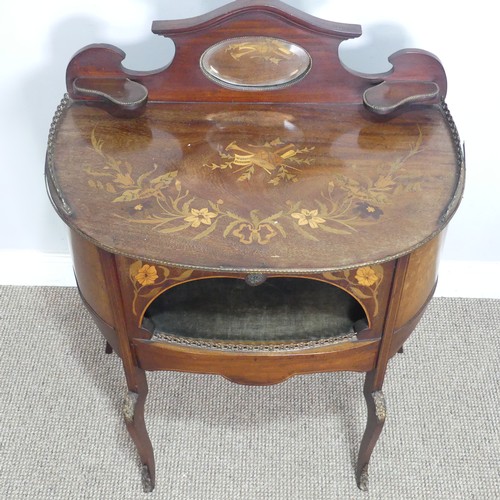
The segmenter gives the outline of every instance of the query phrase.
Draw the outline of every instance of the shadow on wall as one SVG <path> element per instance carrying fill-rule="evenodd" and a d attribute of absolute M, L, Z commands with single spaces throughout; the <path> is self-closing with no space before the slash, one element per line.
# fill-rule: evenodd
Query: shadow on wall
<path fill-rule="evenodd" d="M 190 17 L 216 8 L 226 3 L 225 0 L 214 0 L 207 2 L 186 2 L 173 6 L 163 1 L 163 8 L 154 0 L 141 1 L 141 8 L 151 15 L 140 39 L 129 44 L 116 41 L 108 35 L 110 26 L 116 26 L 116 22 L 91 15 L 70 16 L 52 28 L 48 35 L 46 56 L 43 63 L 22 80 L 15 94 L 20 98 L 15 98 L 6 103 L 6 112 L 17 116 L 23 124 L 23 140 L 28 152 L 24 163 L 26 170 L 25 174 L 33 179 L 39 179 L 40 188 L 30 198 L 34 205 L 31 209 L 37 211 L 39 220 L 36 228 L 32 228 L 31 233 L 33 241 L 29 245 L 46 252 L 67 253 L 67 241 L 66 230 L 50 205 L 48 198 L 42 194 L 43 186 L 42 174 L 44 167 L 44 157 L 50 124 L 55 111 L 66 90 L 65 75 L 67 65 L 74 54 L 83 47 L 92 43 L 108 43 L 117 46 L 128 55 L 123 64 L 131 69 L 148 70 L 166 66 L 174 53 L 172 41 L 153 34 L 150 30 L 150 22 L 155 19 L 169 19 Z M 44 201 L 40 205 L 40 196 Z"/>
<path fill-rule="evenodd" d="M 150 32 L 151 22 L 156 19 L 172 19 L 189 17 L 207 12 L 228 3 L 224 0 L 217 0 L 180 3 L 174 6 L 163 3 L 163 7 L 155 0 L 141 2 L 143 8 L 151 17 L 145 26 L 140 39 L 131 43 L 123 43 L 109 37 L 110 26 L 116 28 L 116 21 L 110 19 L 108 23 L 105 19 L 88 15 L 68 17 L 52 28 L 49 35 L 47 56 L 44 64 L 26 78 L 23 93 L 26 97 L 24 112 L 30 115 L 25 121 L 29 129 L 28 134 L 33 133 L 34 141 L 45 142 L 48 132 L 52 116 L 65 91 L 65 73 L 67 65 L 74 54 L 87 45 L 94 43 L 106 43 L 117 46 L 127 54 L 124 64 L 127 68 L 144 71 L 160 68 L 169 63 L 174 52 L 173 42 Z M 36 82 L 36 92 L 32 91 L 34 82 Z M 134 30 L 134 35 L 142 29 Z M 121 40 L 127 37 L 122 35 Z"/>
<path fill-rule="evenodd" d="M 375 73 L 384 73 L 390 70 L 393 66 L 388 62 L 388 57 L 399 50 L 412 47 L 413 43 L 411 38 L 402 26 L 393 24 L 371 24 L 373 25 L 362 26 L 363 33 L 361 37 L 351 40 L 342 43 L 339 48 L 339 55 L 342 62 L 346 67 L 355 71 L 372 74 Z"/>

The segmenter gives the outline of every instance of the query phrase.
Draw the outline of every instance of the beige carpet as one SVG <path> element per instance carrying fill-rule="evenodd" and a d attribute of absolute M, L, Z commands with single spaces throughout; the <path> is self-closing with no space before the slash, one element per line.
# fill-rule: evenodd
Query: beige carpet
<path fill-rule="evenodd" d="M 500 499 L 500 301 L 472 299 L 434 299 L 415 333 L 406 344 L 405 353 L 392 359 L 384 388 L 389 412 L 385 427 L 371 461 L 369 494 L 360 492 L 355 485 L 353 464 L 365 422 L 361 375 L 348 373 L 302 376 L 273 387 L 242 387 L 218 377 L 171 373 L 150 373 L 150 394 L 145 413 L 156 454 L 157 488 L 151 495 L 142 493 L 137 456 L 120 417 L 125 386 L 118 357 L 104 355 L 104 343 L 73 288 L 0 287 L 0 499 L 112 499 L 227 500 L 433 499 Z"/>

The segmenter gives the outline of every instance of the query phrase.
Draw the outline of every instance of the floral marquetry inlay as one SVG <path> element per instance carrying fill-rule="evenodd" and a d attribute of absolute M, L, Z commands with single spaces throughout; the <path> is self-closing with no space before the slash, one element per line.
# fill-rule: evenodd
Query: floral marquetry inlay
<path fill-rule="evenodd" d="M 356 298 L 371 301 L 373 305 L 373 316 L 376 317 L 379 312 L 378 290 L 384 278 L 384 266 L 378 265 L 365 266 L 352 270 L 346 270 L 341 273 L 336 274 L 329 272 L 323 273 L 323 277 L 332 282 L 344 282 L 347 286 L 349 292 L 353 294 Z"/>
<path fill-rule="evenodd" d="M 354 164 L 348 174 L 331 169 L 326 181 L 309 194 L 308 200 L 294 199 L 301 190 L 294 190 L 289 198 L 283 188 L 288 184 L 299 184 L 306 181 L 309 169 L 314 168 L 318 161 L 316 145 L 297 145 L 277 138 L 257 146 L 233 140 L 218 153 L 220 160 L 200 164 L 211 175 L 221 175 L 223 180 L 216 182 L 243 184 L 264 183 L 262 189 L 278 190 L 271 207 L 262 205 L 246 206 L 235 206 L 226 198 L 227 190 L 221 188 L 219 197 L 207 196 L 203 189 L 194 192 L 185 185 L 181 167 L 165 171 L 156 163 L 141 173 L 136 173 L 134 165 L 105 152 L 105 144 L 93 129 L 91 143 L 99 161 L 92 166 L 85 166 L 89 187 L 100 191 L 109 198 L 111 214 L 132 223 L 148 226 L 155 232 L 165 234 L 183 233 L 192 240 L 199 240 L 210 236 L 234 239 L 242 245 L 266 245 L 277 239 L 286 238 L 292 233 L 311 241 L 319 241 L 323 234 L 350 235 L 359 231 L 362 227 L 374 224 L 384 219 L 385 211 L 399 196 L 420 190 L 424 178 L 404 168 L 406 161 L 421 150 L 422 135 L 419 128 L 417 137 L 406 154 L 397 157 L 390 163 L 381 165 L 368 174 Z M 356 276 L 360 285 L 372 286 L 377 278 L 366 269 Z M 126 209 L 113 210 L 113 204 L 122 206 Z M 150 280 L 154 276 L 145 274 L 144 280 Z"/>
<path fill-rule="evenodd" d="M 168 268 L 163 266 L 150 265 L 141 261 L 136 261 L 129 266 L 129 279 L 132 284 L 133 290 L 132 312 L 136 317 L 138 313 L 137 308 L 137 303 L 138 299 L 151 299 L 161 292 L 167 282 L 181 282 L 189 278 L 194 270 L 181 270 L 176 274 Z"/>

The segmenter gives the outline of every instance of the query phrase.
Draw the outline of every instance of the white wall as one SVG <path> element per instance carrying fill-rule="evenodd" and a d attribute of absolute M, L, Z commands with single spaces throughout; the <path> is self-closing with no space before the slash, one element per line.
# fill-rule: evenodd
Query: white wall
<path fill-rule="evenodd" d="M 3 114 L 1 122 L 2 179 L 0 201 L 0 257 L 2 261 L 0 284 L 64 284 L 73 283 L 65 228 L 49 204 L 45 191 L 43 171 L 47 132 L 55 109 L 65 90 L 65 68 L 73 53 L 88 43 L 105 42 L 120 46 L 128 55 L 124 63 L 132 69 L 152 69 L 163 65 L 172 52 L 170 42 L 150 33 L 152 19 L 174 19 L 198 15 L 228 3 L 224 0 L 169 2 L 165 0 L 86 0 L 48 0 L 44 2 L 3 2 L 0 6 L 1 54 L 2 74 L 0 81 Z M 467 180 L 464 200 L 448 231 L 441 268 L 440 295 L 500 297 L 500 155 L 498 145 L 500 106 L 497 96 L 500 78 L 495 3 L 480 0 L 463 8 L 450 3 L 422 0 L 413 7 L 407 3 L 394 0 L 381 0 L 377 2 L 340 2 L 336 0 L 288 0 L 289 4 L 317 16 L 340 22 L 363 24 L 364 37 L 344 43 L 340 54 L 347 65 L 364 72 L 377 72 L 389 69 L 387 57 L 400 48 L 415 47 L 428 50 L 440 58 L 448 75 L 449 85 L 447 101 L 467 148 Z"/>

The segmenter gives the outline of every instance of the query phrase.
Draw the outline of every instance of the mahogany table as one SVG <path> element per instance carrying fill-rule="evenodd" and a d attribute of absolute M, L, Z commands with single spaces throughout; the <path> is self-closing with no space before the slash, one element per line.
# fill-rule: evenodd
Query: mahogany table
<path fill-rule="evenodd" d="M 146 371 L 169 370 L 221 375 L 240 384 L 274 384 L 299 374 L 345 370 L 366 372 L 364 391 L 369 414 L 360 448 L 356 473 L 359 488 L 366 489 L 369 460 L 384 423 L 386 408 L 382 387 L 388 361 L 401 348 L 416 325 L 435 289 L 438 254 L 444 229 L 460 203 L 464 180 L 464 156 L 456 128 L 445 103 L 446 75 L 435 56 L 420 50 L 403 50 L 391 56 L 392 70 L 384 74 L 368 75 L 352 72 L 339 61 L 338 44 L 361 34 L 360 26 L 322 21 L 276 1 L 239 1 L 195 19 L 153 22 L 153 32 L 173 39 L 177 50 L 170 65 L 155 72 L 133 72 L 120 65 L 125 53 L 109 45 L 89 45 L 76 54 L 67 68 L 67 94 L 59 106 L 50 131 L 46 165 L 47 187 L 55 209 L 70 228 L 75 272 L 81 297 L 107 341 L 107 352 L 115 351 L 122 361 L 128 388 L 123 417 L 142 461 L 144 490 L 153 490 L 155 477 L 153 450 L 145 425 Z"/>

